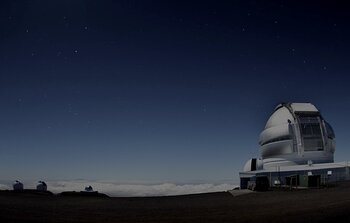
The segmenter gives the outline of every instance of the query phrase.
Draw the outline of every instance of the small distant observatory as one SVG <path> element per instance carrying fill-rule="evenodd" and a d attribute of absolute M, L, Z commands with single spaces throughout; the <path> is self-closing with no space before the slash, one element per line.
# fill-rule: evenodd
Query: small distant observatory
<path fill-rule="evenodd" d="M 39 181 L 36 187 L 37 191 L 47 191 L 47 184 L 43 181 Z"/>
<path fill-rule="evenodd" d="M 24 188 L 23 183 L 19 182 L 21 181 L 16 180 L 13 184 L 13 190 L 16 191 L 23 191 Z"/>
<path fill-rule="evenodd" d="M 85 192 L 94 192 L 94 191 L 91 185 L 90 185 L 86 187 L 85 188 Z"/>
<path fill-rule="evenodd" d="M 265 189 L 272 186 L 279 186 L 283 185 L 288 186 L 313 187 L 334 181 L 349 180 L 349 167 L 347 162 L 334 163 L 335 141 L 335 134 L 332 127 L 323 117 L 317 108 L 312 103 L 282 103 L 277 106 L 267 122 L 263 131 L 261 132 L 259 141 L 260 149 L 260 158 L 255 158 L 248 160 L 244 166 L 243 170 L 240 174 L 241 188 Z"/>

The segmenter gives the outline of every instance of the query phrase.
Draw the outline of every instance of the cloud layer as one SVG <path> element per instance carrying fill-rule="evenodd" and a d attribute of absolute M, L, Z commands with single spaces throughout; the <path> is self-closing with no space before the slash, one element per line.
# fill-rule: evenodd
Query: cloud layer
<path fill-rule="evenodd" d="M 83 190 L 86 186 L 90 185 L 96 190 L 100 192 L 105 193 L 111 196 L 154 196 L 177 195 L 197 193 L 213 192 L 220 191 L 225 191 L 236 187 L 236 185 L 228 184 L 184 184 L 178 185 L 180 184 L 167 183 L 147 185 L 143 184 L 120 184 L 108 182 L 99 182 L 77 181 L 60 181 L 56 182 L 48 182 L 48 187 L 52 192 L 73 191 L 79 191 Z"/>
<path fill-rule="evenodd" d="M 176 184 L 172 183 L 150 184 L 121 184 L 113 182 L 104 182 L 92 181 L 94 182 L 80 180 L 82 181 L 47 181 L 48 189 L 49 190 L 55 193 L 59 193 L 65 191 L 82 191 L 87 186 L 91 185 L 94 190 L 113 196 L 157 196 L 178 195 L 198 193 L 214 192 L 221 191 L 226 191 L 232 189 L 238 185 L 230 184 L 213 184 L 209 183 L 195 184 Z M 24 187 L 30 189 L 34 189 L 37 182 L 24 182 Z M 0 189 L 11 189 L 12 185 L 0 184 Z"/>

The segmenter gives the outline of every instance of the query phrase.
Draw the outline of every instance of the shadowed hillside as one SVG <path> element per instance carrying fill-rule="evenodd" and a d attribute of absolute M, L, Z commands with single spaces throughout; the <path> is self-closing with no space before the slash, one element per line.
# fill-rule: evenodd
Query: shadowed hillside
<path fill-rule="evenodd" d="M 224 192 L 178 196 L 156 197 L 139 197 L 121 198 L 99 197 L 59 196 L 39 196 L 35 194 L 0 193 L 0 222 L 7 222 L 249 222 L 253 221 L 264 222 L 327 222 L 331 220 L 338 222 L 348 222 L 350 218 L 350 184 L 348 183 L 334 188 L 293 191 L 280 191 L 256 192 L 234 197 L 229 192 Z"/>

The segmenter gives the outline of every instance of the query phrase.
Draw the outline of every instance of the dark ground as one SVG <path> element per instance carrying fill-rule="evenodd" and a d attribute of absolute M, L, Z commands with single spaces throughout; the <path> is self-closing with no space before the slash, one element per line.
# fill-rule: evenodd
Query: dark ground
<path fill-rule="evenodd" d="M 1 191 L 0 196 L 0 222 L 127 222 L 260 222 L 350 222 L 350 183 L 331 188 L 292 191 L 278 191 L 258 192 L 234 197 L 229 193 L 223 192 L 193 195 L 162 197 L 143 197 L 127 198 L 75 197 L 51 195 L 17 194 Z"/>

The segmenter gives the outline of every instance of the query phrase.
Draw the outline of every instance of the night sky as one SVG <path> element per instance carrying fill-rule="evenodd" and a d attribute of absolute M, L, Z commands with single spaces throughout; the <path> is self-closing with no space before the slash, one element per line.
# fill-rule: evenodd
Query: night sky
<path fill-rule="evenodd" d="M 27 1 L 9 0 L 0 2 L 0 179 L 5 180 L 73 180 L 77 179 L 122 182 L 225 183 L 239 183 L 238 173 L 248 159 L 259 156 L 258 137 L 275 106 L 281 102 L 312 102 L 320 109 L 324 117 L 334 127 L 337 143 L 335 161 L 350 160 L 349 144 L 350 104 L 350 22 L 349 5 L 314 1 L 99 1 Z"/>

